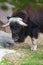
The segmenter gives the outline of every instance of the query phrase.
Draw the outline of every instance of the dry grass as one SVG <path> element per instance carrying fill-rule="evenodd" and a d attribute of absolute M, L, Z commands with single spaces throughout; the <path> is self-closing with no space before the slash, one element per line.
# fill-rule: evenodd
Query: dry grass
<path fill-rule="evenodd" d="M 29 47 L 31 42 L 31 41 L 30 37 L 26 38 L 25 42 L 20 44 L 18 44 L 11 49 L 13 49 L 20 53 L 22 55 L 19 56 L 15 54 L 12 53 L 10 54 L 5 55 L 5 56 L 1 62 L 0 61 L 0 65 L 3 65 L 1 64 L 6 65 L 43 65 L 43 35 L 41 34 L 39 35 L 38 44 L 38 50 L 36 52 L 32 51 L 31 52 L 29 48 L 31 47 Z"/>

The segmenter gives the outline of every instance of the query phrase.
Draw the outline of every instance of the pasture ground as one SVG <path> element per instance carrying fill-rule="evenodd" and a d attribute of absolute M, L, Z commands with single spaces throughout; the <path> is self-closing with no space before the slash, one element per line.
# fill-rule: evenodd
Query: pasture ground
<path fill-rule="evenodd" d="M 25 42 L 20 44 L 18 44 L 14 47 L 11 49 L 13 49 L 20 53 L 20 55 L 16 55 L 12 53 L 8 54 L 6 54 L 3 58 L 1 62 L 0 60 L 0 65 L 43 65 L 43 35 L 40 35 L 38 42 L 39 43 L 38 46 L 38 50 L 36 51 L 32 51 L 28 48 L 30 48 L 30 45 L 31 41 L 29 37 L 29 39 L 27 38 Z"/>

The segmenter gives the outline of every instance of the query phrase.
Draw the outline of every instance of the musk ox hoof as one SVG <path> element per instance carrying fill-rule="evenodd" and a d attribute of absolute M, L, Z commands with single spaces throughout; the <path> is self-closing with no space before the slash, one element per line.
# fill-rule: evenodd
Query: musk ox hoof
<path fill-rule="evenodd" d="M 37 45 L 32 45 L 31 50 L 33 51 L 37 51 Z"/>

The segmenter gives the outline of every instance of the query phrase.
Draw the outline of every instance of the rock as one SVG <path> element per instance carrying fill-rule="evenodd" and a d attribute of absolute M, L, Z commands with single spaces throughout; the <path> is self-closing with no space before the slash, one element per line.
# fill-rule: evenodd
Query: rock
<path fill-rule="evenodd" d="M 5 31 L 7 30 L 1 26 L 5 24 L 0 20 L 0 30 Z"/>
<path fill-rule="evenodd" d="M 8 59 L 9 59 L 9 56 L 12 59 L 12 57 L 15 59 L 16 58 L 23 56 L 24 57 L 24 53 L 23 52 L 20 52 L 16 50 L 9 50 L 9 49 L 5 49 L 4 48 L 2 49 L 2 48 L 0 49 L 0 62 L 4 56 L 4 58 L 7 58 L 7 55 L 8 55 Z M 14 56 L 14 57 L 13 57 Z"/>
<path fill-rule="evenodd" d="M 7 33 L 3 31 L 0 31 L 0 46 L 7 47 L 15 46 L 14 45 L 15 43 L 13 39 L 12 38 L 11 34 Z"/>
<path fill-rule="evenodd" d="M 12 50 L 6 49 L 0 49 L 0 62 L 2 60 L 3 56 L 4 56 L 9 53 L 16 53 L 16 50 Z"/>

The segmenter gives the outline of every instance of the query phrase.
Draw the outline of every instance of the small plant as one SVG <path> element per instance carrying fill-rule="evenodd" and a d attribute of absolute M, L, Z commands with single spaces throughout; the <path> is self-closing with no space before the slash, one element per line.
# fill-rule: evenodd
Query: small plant
<path fill-rule="evenodd" d="M 0 0 L 0 2 L 4 2 L 8 0 Z"/>
<path fill-rule="evenodd" d="M 1 8 L 3 10 L 8 10 L 8 7 L 6 5 L 2 5 Z"/>

